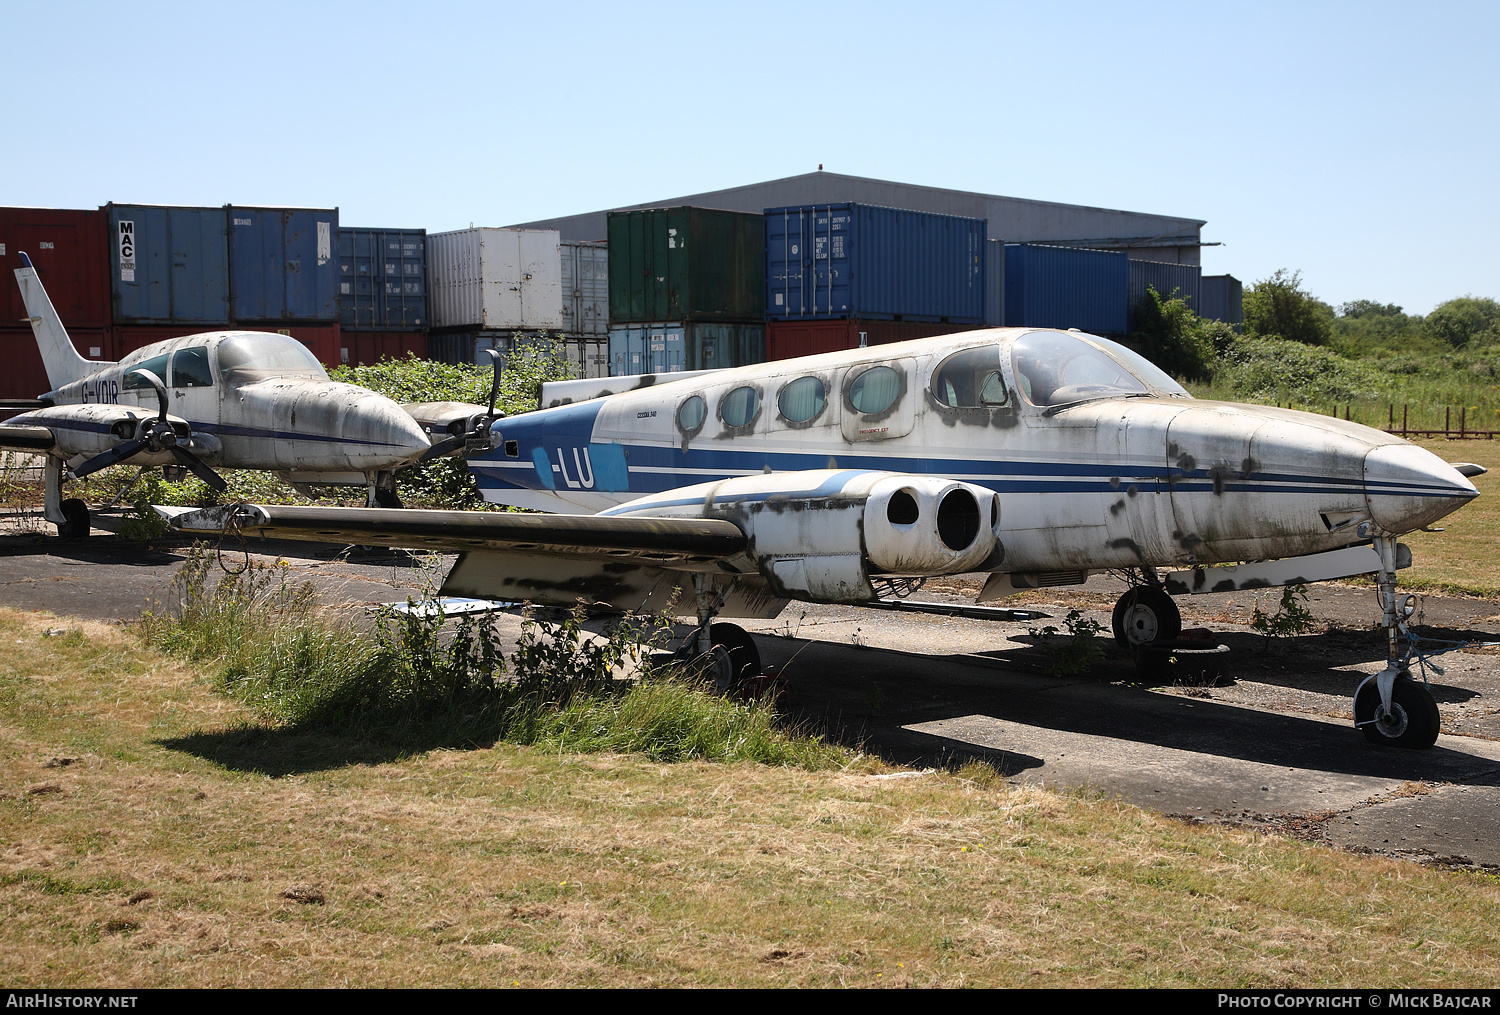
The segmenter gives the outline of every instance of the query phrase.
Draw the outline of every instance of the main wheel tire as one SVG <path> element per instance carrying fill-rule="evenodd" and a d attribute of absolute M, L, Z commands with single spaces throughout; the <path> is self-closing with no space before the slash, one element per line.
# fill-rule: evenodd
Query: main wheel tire
<path fill-rule="evenodd" d="M 1396 677 L 1392 693 L 1392 708 L 1389 714 L 1384 713 L 1375 679 L 1367 680 L 1357 691 L 1354 706 L 1356 724 L 1370 742 L 1380 745 L 1420 749 L 1431 747 L 1435 743 L 1440 727 L 1440 715 L 1435 701 L 1428 690 L 1414 681 L 1406 670 Z"/>
<path fill-rule="evenodd" d="M 757 647 L 746 631 L 734 624 L 720 623 L 710 625 L 710 639 L 715 649 L 721 649 L 728 656 L 729 683 L 720 690 L 727 690 L 742 683 L 746 678 L 756 676 L 761 672 L 761 662 Z"/>
<path fill-rule="evenodd" d="M 374 494 L 375 506 L 379 508 L 390 509 L 400 509 L 404 506 L 395 491 L 377 487 Z"/>
<path fill-rule="evenodd" d="M 89 536 L 91 529 L 90 515 L 86 504 L 80 499 L 69 499 L 61 502 L 60 509 L 66 521 L 58 524 L 60 538 L 67 539 L 83 539 Z"/>
<path fill-rule="evenodd" d="M 1112 615 L 1112 629 L 1117 642 L 1122 648 L 1133 649 L 1154 641 L 1169 641 L 1177 638 L 1182 629 L 1180 612 L 1171 597 L 1158 589 L 1147 586 L 1141 586 L 1127 591 L 1117 602 Z"/>

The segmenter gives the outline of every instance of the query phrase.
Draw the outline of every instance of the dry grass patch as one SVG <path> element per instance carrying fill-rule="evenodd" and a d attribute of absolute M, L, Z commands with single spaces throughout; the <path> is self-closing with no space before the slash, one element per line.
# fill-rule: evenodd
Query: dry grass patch
<path fill-rule="evenodd" d="M 952 985 L 1485 986 L 1500 974 L 1500 889 L 1494 879 L 1442 872 L 1229 829 L 1192 827 L 1115 802 L 1006 786 L 982 766 L 900 779 L 872 760 L 825 772 L 748 763 L 661 763 L 623 755 L 573 756 L 509 745 L 375 759 L 329 733 L 276 739 L 192 672 L 142 649 L 121 629 L 74 622 L 78 638 L 44 638 L 54 618 L 0 611 L 0 761 L 0 976 L 15 986 L 177 986 Z"/>

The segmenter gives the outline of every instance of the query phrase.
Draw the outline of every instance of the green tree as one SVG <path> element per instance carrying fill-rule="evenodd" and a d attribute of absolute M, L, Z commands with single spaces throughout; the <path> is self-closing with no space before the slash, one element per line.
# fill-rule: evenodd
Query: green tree
<path fill-rule="evenodd" d="M 1146 296 L 1136 307 L 1136 330 L 1132 337 L 1144 356 L 1174 376 L 1195 380 L 1205 380 L 1210 376 L 1215 350 L 1214 340 L 1203 325 L 1216 322 L 1200 322 L 1176 290 L 1166 299 L 1153 287 L 1148 287 Z"/>
<path fill-rule="evenodd" d="M 1300 273 L 1279 269 L 1268 278 L 1260 280 L 1243 294 L 1244 325 L 1247 331 L 1260 337 L 1277 337 L 1313 345 L 1326 345 L 1332 336 L 1334 315 L 1332 307 L 1314 297 L 1303 289 Z"/>
<path fill-rule="evenodd" d="M 1478 298 L 1468 295 L 1439 304 L 1425 319 L 1425 328 L 1429 333 L 1456 348 L 1468 345 L 1481 346 L 1500 343 L 1500 303 L 1491 298 Z"/>

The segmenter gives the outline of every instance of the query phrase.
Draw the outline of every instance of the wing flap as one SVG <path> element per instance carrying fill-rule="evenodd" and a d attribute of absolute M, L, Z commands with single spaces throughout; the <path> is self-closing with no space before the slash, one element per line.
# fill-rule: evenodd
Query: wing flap
<path fill-rule="evenodd" d="M 170 519 L 173 527 L 185 532 L 217 536 L 229 529 L 267 537 L 349 544 L 381 545 L 455 552 L 497 550 L 557 557 L 625 561 L 658 567 L 697 566 L 730 557 L 744 550 L 748 540 L 734 523 L 717 519 L 641 518 L 398 509 L 279 506 L 236 504 L 181 513 Z"/>

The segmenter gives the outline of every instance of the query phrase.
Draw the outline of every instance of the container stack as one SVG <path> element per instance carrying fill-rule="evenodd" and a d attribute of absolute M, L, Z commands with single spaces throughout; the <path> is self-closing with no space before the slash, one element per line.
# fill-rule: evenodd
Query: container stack
<path fill-rule="evenodd" d="M 764 222 L 761 215 L 692 207 L 613 212 L 608 217 L 609 374 L 613 376 L 731 367 L 761 362 L 765 359 L 764 284 L 765 256 Z"/>
<path fill-rule="evenodd" d="M 338 209 L 291 209 L 226 206 L 215 208 L 111 204 L 105 210 L 108 216 L 108 256 L 115 358 L 148 344 L 185 335 L 225 329 L 274 331 L 300 339 L 327 365 L 340 362 L 336 264 L 333 249 L 338 227 Z M 53 289 L 45 273 L 42 284 Z"/>
<path fill-rule="evenodd" d="M 107 279 L 107 216 L 99 210 L 0 208 L 0 262 L 4 268 L 4 296 L 0 298 L 0 353 L 6 368 L 0 371 L 0 399 L 33 399 L 51 389 L 13 272 L 23 266 L 19 255 L 26 252 L 38 271 L 80 354 L 92 360 L 109 361 L 115 359 L 110 314 L 110 291 Z"/>
<path fill-rule="evenodd" d="M 986 286 L 987 222 L 978 219 L 850 203 L 769 209 L 764 212 L 768 358 L 777 359 L 959 332 L 985 326 L 987 318 Z"/>
<path fill-rule="evenodd" d="M 487 228 L 475 228 L 427 235 L 429 297 L 432 327 L 429 337 L 429 356 L 436 361 L 452 363 L 490 362 L 482 350 L 493 348 L 507 351 L 522 343 L 559 334 L 563 328 L 560 239 L 557 231 Z"/>
<path fill-rule="evenodd" d="M 1077 329 L 1091 334 L 1121 336 L 1127 332 L 1129 271 L 1126 253 L 1030 244 L 1009 244 L 1005 246 L 1005 324 L 1011 327 Z"/>
<path fill-rule="evenodd" d="M 341 227 L 338 236 L 338 289 L 341 345 L 339 362 L 350 365 L 368 365 L 387 358 L 400 359 L 410 354 L 425 359 L 428 354 L 428 324 L 426 231 L 422 229 L 374 229 Z"/>

